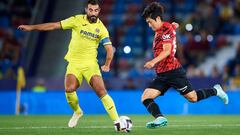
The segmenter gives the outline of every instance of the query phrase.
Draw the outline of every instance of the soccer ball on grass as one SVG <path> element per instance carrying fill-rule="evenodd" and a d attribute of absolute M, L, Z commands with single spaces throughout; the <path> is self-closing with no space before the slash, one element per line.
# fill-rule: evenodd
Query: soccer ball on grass
<path fill-rule="evenodd" d="M 120 116 L 119 119 L 114 122 L 114 126 L 116 131 L 125 132 L 130 132 L 132 129 L 133 124 L 131 119 L 127 116 Z"/>

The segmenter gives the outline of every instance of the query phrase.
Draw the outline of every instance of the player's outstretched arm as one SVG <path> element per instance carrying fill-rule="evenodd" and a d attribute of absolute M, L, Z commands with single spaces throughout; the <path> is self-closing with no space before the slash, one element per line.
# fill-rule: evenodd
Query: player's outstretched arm
<path fill-rule="evenodd" d="M 107 72 L 111 71 L 110 70 L 111 60 L 112 62 L 113 56 L 113 48 L 111 44 L 103 46 L 105 47 L 107 53 L 106 58 L 105 64 L 102 66 L 101 67 L 102 71 Z"/>
<path fill-rule="evenodd" d="M 61 25 L 60 22 L 54 22 L 50 23 L 46 23 L 33 25 L 21 25 L 17 28 L 24 31 L 31 31 L 35 30 L 44 31 L 48 31 L 52 30 L 61 29 Z"/>

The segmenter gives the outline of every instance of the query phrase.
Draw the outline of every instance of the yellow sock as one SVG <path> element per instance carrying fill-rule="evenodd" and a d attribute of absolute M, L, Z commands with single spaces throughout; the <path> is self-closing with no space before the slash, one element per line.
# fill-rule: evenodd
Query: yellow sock
<path fill-rule="evenodd" d="M 104 96 L 101 100 L 103 104 L 105 109 L 108 113 L 110 117 L 113 121 L 117 119 L 119 118 L 117 117 L 119 117 L 115 107 L 115 105 L 111 97 L 110 97 L 108 94 Z"/>
<path fill-rule="evenodd" d="M 67 101 L 70 106 L 74 111 L 75 112 L 81 114 L 82 112 L 82 111 L 79 105 L 78 101 L 78 97 L 76 93 L 77 92 L 67 93 L 65 91 L 65 94 Z"/>

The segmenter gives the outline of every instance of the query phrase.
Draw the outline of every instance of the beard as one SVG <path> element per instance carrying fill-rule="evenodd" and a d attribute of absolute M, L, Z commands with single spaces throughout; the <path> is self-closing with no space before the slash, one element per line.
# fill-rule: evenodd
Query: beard
<path fill-rule="evenodd" d="M 90 16 L 87 15 L 87 18 L 90 23 L 96 23 L 98 18 L 98 17 L 94 15 Z"/>

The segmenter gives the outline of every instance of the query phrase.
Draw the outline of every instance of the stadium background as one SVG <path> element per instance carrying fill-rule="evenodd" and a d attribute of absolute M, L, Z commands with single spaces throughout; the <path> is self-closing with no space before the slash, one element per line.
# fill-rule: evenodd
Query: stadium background
<path fill-rule="evenodd" d="M 59 21 L 75 14 L 84 13 L 84 1 L 78 0 L 70 0 L 66 2 L 65 0 L 0 0 L 0 114 L 15 114 L 15 109 L 17 74 L 17 70 L 19 66 L 23 66 L 25 71 L 26 79 L 26 87 L 22 89 L 20 113 L 25 115 L 30 114 L 70 114 L 72 113 L 64 97 L 64 79 L 66 63 L 63 59 L 66 52 L 71 35 L 70 31 L 32 32 L 27 33 L 18 30 L 17 27 L 21 24 L 32 24 L 48 22 Z M 170 90 L 165 96 L 157 100 L 165 114 L 240 114 L 240 104 L 238 101 L 240 95 L 240 0 L 161 0 L 166 9 L 165 11 L 164 20 L 172 22 L 174 21 L 179 23 L 180 27 L 177 32 L 178 47 L 177 56 L 187 71 L 187 75 L 195 88 L 208 87 L 212 87 L 215 83 L 219 83 L 223 85 L 230 97 L 230 103 L 227 107 L 217 98 L 214 97 L 206 101 L 194 104 L 190 103 L 173 90 Z M 143 90 L 148 83 L 154 76 L 154 70 L 145 70 L 143 67 L 144 62 L 152 58 L 151 51 L 152 41 L 154 33 L 148 27 L 146 23 L 140 16 L 144 6 L 152 0 L 104 0 L 103 3 L 100 17 L 110 32 L 111 39 L 115 48 L 115 54 L 110 73 L 102 73 L 107 87 L 114 100 L 120 114 L 148 114 L 140 100 L 141 94 Z M 78 91 L 79 101 L 83 109 L 86 114 L 105 114 L 103 106 L 91 88 L 84 82 Z M 98 55 L 99 63 L 102 64 L 105 59 L 105 53 L 104 48 L 100 46 Z"/>

